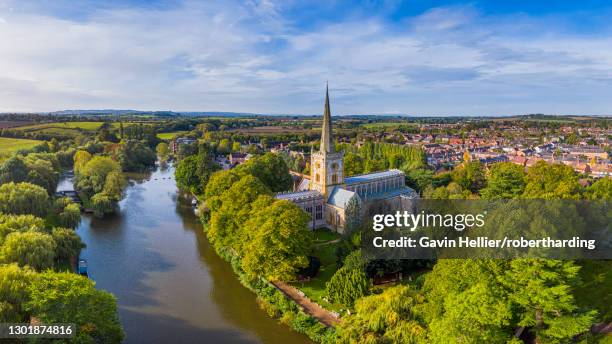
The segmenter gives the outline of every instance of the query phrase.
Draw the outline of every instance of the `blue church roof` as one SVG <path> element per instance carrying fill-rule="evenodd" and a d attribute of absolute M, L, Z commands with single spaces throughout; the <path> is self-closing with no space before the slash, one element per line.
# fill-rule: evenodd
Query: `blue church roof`
<path fill-rule="evenodd" d="M 410 198 L 418 196 L 418 194 L 412 188 L 404 186 L 400 188 L 390 190 L 377 193 L 364 195 L 365 200 L 381 200 L 385 199 L 394 198 L 401 195 L 411 196 Z"/>
<path fill-rule="evenodd" d="M 351 198 L 355 196 L 355 192 L 350 191 L 345 189 L 341 187 L 336 186 L 329 195 L 327 203 L 338 207 L 344 209 Z"/>
<path fill-rule="evenodd" d="M 402 171 L 395 169 L 390 170 L 359 175 L 354 176 L 345 178 L 345 184 L 352 184 L 370 181 L 379 179 L 384 178 L 392 177 L 400 175 L 404 175 Z"/>

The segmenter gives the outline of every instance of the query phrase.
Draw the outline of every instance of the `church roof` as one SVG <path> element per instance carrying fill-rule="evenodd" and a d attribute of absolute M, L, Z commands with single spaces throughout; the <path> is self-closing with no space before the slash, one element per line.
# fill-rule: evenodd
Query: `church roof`
<path fill-rule="evenodd" d="M 330 194 L 328 198 L 327 203 L 338 207 L 344 209 L 351 198 L 355 196 L 355 192 L 350 191 L 336 185 Z"/>
<path fill-rule="evenodd" d="M 401 171 L 396 169 L 393 169 L 384 171 L 365 174 L 348 177 L 345 178 L 345 184 L 352 184 L 370 181 L 385 178 L 394 177 L 405 174 Z"/>
<path fill-rule="evenodd" d="M 292 201 L 294 202 L 310 200 L 319 198 L 323 197 L 321 193 L 315 190 L 309 190 L 307 191 L 289 192 L 279 193 L 275 195 L 275 198 L 279 199 Z"/>
<path fill-rule="evenodd" d="M 326 91 L 325 104 L 323 118 L 322 132 L 321 136 L 320 153 L 334 153 L 335 151 L 334 143 L 332 134 L 331 111 L 330 111 L 328 86 L 326 86 Z"/>
<path fill-rule="evenodd" d="M 399 188 L 381 192 L 372 194 L 368 194 L 364 195 L 365 200 L 369 201 L 374 200 L 382 200 L 387 199 L 394 198 L 398 196 L 406 196 L 409 198 L 418 198 L 416 191 L 409 187 L 404 186 L 404 187 Z"/>
<path fill-rule="evenodd" d="M 300 182 L 297 188 L 298 191 L 302 191 L 309 190 L 310 186 L 310 180 L 305 178 L 303 178 Z"/>

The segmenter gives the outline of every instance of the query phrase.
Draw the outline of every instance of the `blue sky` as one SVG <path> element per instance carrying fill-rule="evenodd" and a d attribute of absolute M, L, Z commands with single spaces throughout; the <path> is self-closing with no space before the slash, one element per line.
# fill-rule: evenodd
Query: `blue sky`
<path fill-rule="evenodd" d="M 612 114 L 612 1 L 361 1 L 191 1 L 28 1 L 0 0 L 0 111 L 49 111 L 65 109 L 120 108 L 155 110 L 317 114 L 322 112 L 325 81 L 329 80 L 333 114 L 490 115 L 510 115 L 530 113 L 565 114 Z"/>

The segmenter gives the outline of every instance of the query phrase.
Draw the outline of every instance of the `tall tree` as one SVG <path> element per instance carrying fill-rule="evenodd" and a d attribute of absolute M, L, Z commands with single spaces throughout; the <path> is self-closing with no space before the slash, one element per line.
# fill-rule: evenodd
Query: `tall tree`
<path fill-rule="evenodd" d="M 261 276 L 271 280 L 280 280 L 287 281 L 295 279 L 298 270 L 308 266 L 308 256 L 312 242 L 312 233 L 308 228 L 309 216 L 300 208 L 287 200 L 275 200 L 268 207 L 263 207 L 259 204 L 255 205 L 242 231 L 243 243 L 249 243 L 241 246 L 242 266 L 245 272 L 253 277 Z M 273 200 L 257 200 L 266 203 Z"/>
<path fill-rule="evenodd" d="M 116 299 L 109 293 L 95 288 L 93 281 L 73 273 L 62 273 L 44 272 L 37 276 L 28 287 L 30 298 L 26 305 L 26 309 L 43 323 L 53 324 L 71 322 L 76 324 L 76 334 L 73 340 L 80 343 L 121 343 L 124 336 L 117 314 Z"/>
<path fill-rule="evenodd" d="M 39 271 L 53 267 L 56 245 L 52 238 L 49 234 L 37 232 L 15 232 L 8 235 L 5 240 L 1 250 L 2 260 L 8 263 L 16 263 L 20 266 L 29 266 Z"/>
<path fill-rule="evenodd" d="M 407 286 L 400 285 L 386 289 L 382 294 L 367 296 L 356 301 L 355 308 L 355 314 L 345 317 L 337 328 L 338 334 L 337 343 L 346 344 L 371 343 L 414 343 L 425 342 L 426 330 L 419 320 L 418 307 L 423 301 L 422 297 Z"/>
<path fill-rule="evenodd" d="M 578 181 L 579 177 L 570 166 L 559 164 L 549 164 L 543 161 L 539 161 L 527 171 L 525 190 L 522 197 L 525 198 L 551 199 L 579 199 L 581 196 L 581 187 Z"/>
<path fill-rule="evenodd" d="M 16 184 L 12 182 L 0 186 L 0 212 L 11 214 L 32 214 L 43 218 L 48 212 L 50 203 L 48 194 L 46 190 L 40 186 L 27 183 L 20 183 Z"/>
<path fill-rule="evenodd" d="M 483 198 L 490 199 L 510 199 L 518 197 L 523 194 L 525 186 L 525 173 L 523 167 L 509 162 L 503 162 L 492 165 L 487 180 L 487 187 L 481 190 L 480 194 Z"/>

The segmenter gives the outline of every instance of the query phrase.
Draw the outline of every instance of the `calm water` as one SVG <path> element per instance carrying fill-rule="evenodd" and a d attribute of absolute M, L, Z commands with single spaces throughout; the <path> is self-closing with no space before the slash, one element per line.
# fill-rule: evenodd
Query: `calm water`
<path fill-rule="evenodd" d="M 257 307 L 254 295 L 239 283 L 230 266 L 216 255 L 209 245 L 188 201 L 178 196 L 172 168 L 158 170 L 149 175 L 132 180 L 120 205 L 122 210 L 116 216 L 100 219 L 84 216 L 78 232 L 87 246 L 81 255 L 88 260 L 90 277 L 96 281 L 97 287 L 112 292 L 118 299 L 120 318 L 125 329 L 126 343 L 311 343 L 308 339 L 271 319 Z M 70 180 L 65 180 L 57 189 L 70 189 Z"/>

